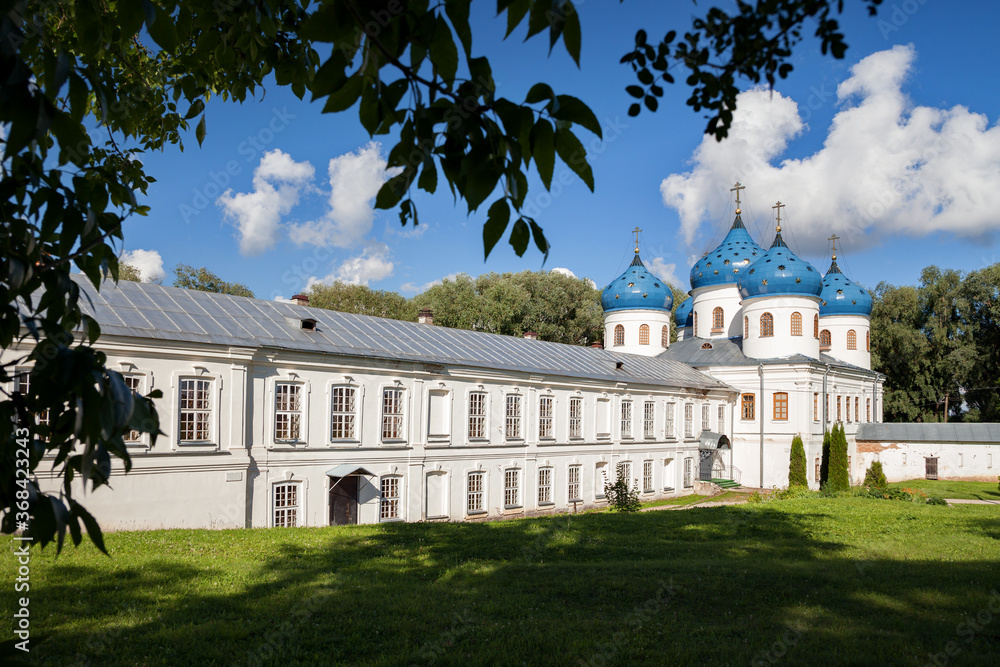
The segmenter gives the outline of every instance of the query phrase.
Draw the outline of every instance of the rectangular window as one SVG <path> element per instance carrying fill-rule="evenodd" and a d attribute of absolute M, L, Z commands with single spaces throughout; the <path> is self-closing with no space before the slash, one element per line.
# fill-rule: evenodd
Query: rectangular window
<path fill-rule="evenodd" d="M 470 439 L 482 439 L 486 438 L 486 394 L 481 392 L 474 392 L 469 395 L 469 425 L 468 434 Z"/>
<path fill-rule="evenodd" d="M 609 438 L 611 431 L 611 401 L 606 398 L 598 398 L 597 403 L 596 428 L 596 434 L 598 438 Z"/>
<path fill-rule="evenodd" d="M 653 492 L 653 460 L 645 460 L 643 463 L 643 488 L 645 492 Z"/>
<path fill-rule="evenodd" d="M 354 387 L 333 387 L 331 393 L 331 440 L 355 439 L 355 417 L 356 403 L 355 399 L 356 391 Z"/>
<path fill-rule="evenodd" d="M 473 472 L 468 474 L 467 511 L 470 514 L 484 512 L 484 484 L 485 472 Z"/>
<path fill-rule="evenodd" d="M 655 438 L 654 428 L 655 404 L 651 401 L 644 402 L 644 405 L 643 433 L 645 438 Z"/>
<path fill-rule="evenodd" d="M 701 416 L 702 426 L 702 431 L 706 431 L 710 430 L 710 407 L 707 403 L 702 406 Z"/>
<path fill-rule="evenodd" d="M 550 396 L 541 396 L 539 402 L 539 439 L 549 439 L 553 438 L 553 398 Z"/>
<path fill-rule="evenodd" d="M 567 489 L 569 502 L 577 502 L 582 501 L 581 486 L 581 465 L 571 465 L 568 470 L 568 485 Z"/>
<path fill-rule="evenodd" d="M 693 436 L 693 404 L 684 404 L 684 434 L 687 439 Z"/>
<path fill-rule="evenodd" d="M 837 422 L 842 422 L 842 404 L 841 397 L 837 395 L 836 402 L 836 406 Z"/>
<path fill-rule="evenodd" d="M 552 468 L 539 468 L 538 495 L 538 499 L 539 505 L 548 505 L 552 504 Z"/>
<path fill-rule="evenodd" d="M 30 393 L 30 385 L 31 379 L 29 370 L 17 373 L 14 391 L 25 396 Z M 47 409 L 39 413 L 34 413 L 35 423 L 44 426 L 49 426 L 49 410 Z M 48 441 L 47 437 L 41 439 Z"/>
<path fill-rule="evenodd" d="M 860 397 L 855 397 L 854 404 L 855 409 L 854 414 L 854 418 L 855 422 L 859 422 L 860 401 Z"/>
<path fill-rule="evenodd" d="M 301 405 L 301 385 L 293 383 L 275 383 L 275 422 L 274 439 L 281 441 L 300 441 Z"/>
<path fill-rule="evenodd" d="M 825 409 L 826 419 L 829 424 L 832 416 L 830 409 L 830 395 L 826 393 L 825 398 Z"/>
<path fill-rule="evenodd" d="M 814 480 L 819 484 L 821 477 L 821 458 L 816 456 L 815 463 Z"/>
<path fill-rule="evenodd" d="M 520 469 L 508 469 L 505 471 L 504 494 L 504 503 L 506 509 L 516 508 L 521 506 L 520 501 Z"/>
<path fill-rule="evenodd" d="M 870 422 L 871 420 L 871 399 L 866 399 L 866 422 Z"/>
<path fill-rule="evenodd" d="M 819 395 L 818 392 L 814 392 L 813 415 L 813 421 L 819 421 L 818 408 L 818 399 Z"/>
<path fill-rule="evenodd" d="M 784 421 L 788 419 L 788 394 L 784 392 L 775 392 L 773 395 L 773 420 L 780 421 Z"/>
<path fill-rule="evenodd" d="M 718 408 L 718 432 L 724 434 L 725 432 L 726 410 L 726 406 L 721 404 Z"/>
<path fill-rule="evenodd" d="M 959 464 L 958 462 L 958 467 L 964 467 L 964 455 L 961 453 L 959 453 L 958 458 Z"/>
<path fill-rule="evenodd" d="M 622 461 L 617 466 L 618 479 L 624 480 L 631 489 L 633 483 L 632 472 L 632 465 L 631 461 Z"/>
<path fill-rule="evenodd" d="M 987 456 L 987 468 L 992 468 L 992 453 L 988 453 Z M 904 460 L 904 465 L 905 463 L 905 458 Z"/>
<path fill-rule="evenodd" d="M 845 415 L 845 421 L 849 423 L 851 422 L 851 397 L 844 397 Z"/>
<path fill-rule="evenodd" d="M 683 480 L 683 487 L 688 488 L 693 487 L 692 476 L 693 459 L 689 457 L 684 459 Z"/>
<path fill-rule="evenodd" d="M 274 506 L 273 525 L 276 527 L 294 527 L 298 525 L 297 521 L 298 503 L 298 483 L 287 483 L 274 485 Z"/>
<path fill-rule="evenodd" d="M 571 397 L 569 405 L 569 438 L 582 438 L 582 413 L 583 401 L 581 397 Z"/>
<path fill-rule="evenodd" d="M 395 476 L 390 477 L 383 477 L 381 480 L 380 520 L 392 520 L 400 518 L 399 508 L 400 502 L 400 478 Z"/>
<path fill-rule="evenodd" d="M 404 408 L 403 399 L 403 390 L 396 388 L 384 388 L 382 404 L 382 440 L 404 440 L 403 423 Z"/>
<path fill-rule="evenodd" d="M 742 394 L 741 399 L 741 420 L 755 420 L 755 394 Z"/>
<path fill-rule="evenodd" d="M 676 437 L 675 430 L 675 417 L 676 403 L 666 403 L 665 424 L 665 436 L 668 438 L 672 438 Z"/>
<path fill-rule="evenodd" d="M 505 437 L 508 439 L 521 439 L 521 395 L 510 394 L 506 396 Z"/>
<path fill-rule="evenodd" d="M 594 486 L 596 499 L 602 499 L 606 497 L 605 490 L 605 485 L 610 481 L 607 477 L 607 462 L 597 462 L 595 465 L 595 482 Z"/>
<path fill-rule="evenodd" d="M 632 438 L 632 401 L 622 401 L 621 408 L 621 438 Z"/>
<path fill-rule="evenodd" d="M 207 442 L 210 438 L 211 408 L 211 382 L 207 380 L 189 379 L 182 379 L 180 383 L 180 442 Z"/>
<path fill-rule="evenodd" d="M 141 395 L 142 391 L 142 377 L 137 375 L 125 375 L 123 378 L 127 387 L 134 392 Z M 141 443 L 142 437 L 142 433 L 137 430 L 129 430 L 124 436 L 124 440 L 126 444 L 137 444 Z"/>

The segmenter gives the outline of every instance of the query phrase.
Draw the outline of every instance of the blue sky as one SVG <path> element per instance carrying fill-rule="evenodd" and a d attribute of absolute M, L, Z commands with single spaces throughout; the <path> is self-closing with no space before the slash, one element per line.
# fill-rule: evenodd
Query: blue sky
<path fill-rule="evenodd" d="M 605 127 L 603 143 L 585 135 L 597 184 L 594 194 L 574 176 L 552 196 L 545 196 L 537 177 L 530 180 L 529 200 L 553 247 L 546 263 L 533 247 L 520 259 L 503 240 L 484 263 L 481 232 L 486 206 L 469 217 L 443 185 L 435 196 L 419 193 L 420 228 L 400 228 L 396 211 L 373 211 L 365 193 L 377 184 L 379 161 L 390 149 L 392 137 L 369 138 L 357 120 L 356 109 L 332 116 L 272 84 L 255 101 L 241 105 L 214 101 L 208 105 L 208 136 L 200 149 L 191 132 L 183 153 L 174 147 L 141 157 L 157 180 L 148 193 L 149 216 L 127 222 L 124 251 L 149 273 L 159 260 L 167 274 L 178 263 L 207 267 L 228 280 L 246 283 L 260 298 L 289 297 L 314 280 L 345 279 L 408 294 L 448 275 L 561 268 L 604 286 L 631 261 L 631 229 L 640 226 L 643 258 L 661 275 L 686 287 L 691 263 L 721 239 L 734 214 L 729 189 L 737 179 L 747 186 L 744 218 L 759 244 L 769 245 L 774 232 L 773 203 L 780 198 L 788 244 L 824 272 L 829 263 L 827 236 L 841 235 L 840 266 L 854 279 L 871 288 L 883 280 L 898 284 L 916 284 L 922 268 L 931 264 L 968 271 L 1000 261 L 995 231 L 1000 227 L 1000 134 L 994 66 L 1000 60 L 995 32 L 1000 8 L 989 2 L 889 1 L 875 20 L 853 3 L 843 20 L 850 49 L 842 62 L 820 55 L 818 42 L 807 40 L 795 55 L 795 71 L 773 91 L 754 91 L 741 98 L 734 135 L 720 144 L 703 141 L 704 118 L 684 104 L 690 90 L 684 84 L 668 86 L 658 113 L 628 118 L 630 68 L 618 63 L 639 27 L 656 36 L 689 25 L 695 6 L 686 2 L 579 3 L 583 33 L 582 66 L 578 70 L 560 45 L 548 58 L 546 36 L 522 43 L 523 30 L 503 42 L 504 21 L 492 18 L 493 3 L 476 3 L 473 53 L 490 56 L 499 93 L 519 101 L 535 81 L 587 101 Z"/>

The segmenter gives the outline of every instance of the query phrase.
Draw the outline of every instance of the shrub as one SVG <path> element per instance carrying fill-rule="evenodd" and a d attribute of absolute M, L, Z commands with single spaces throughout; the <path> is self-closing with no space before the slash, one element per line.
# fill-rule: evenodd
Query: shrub
<path fill-rule="evenodd" d="M 833 491 L 844 491 L 850 488 L 847 454 L 847 442 L 843 427 L 839 425 L 835 425 L 830 435 L 829 464 L 827 483 Z"/>
<path fill-rule="evenodd" d="M 619 464 L 615 483 L 605 482 L 604 490 L 611 511 L 630 513 L 639 511 L 641 507 L 637 481 L 631 488 L 624 474 L 624 466 Z"/>
<path fill-rule="evenodd" d="M 938 497 L 930 497 L 926 500 L 928 505 L 936 505 L 947 506 L 948 504 L 944 498 Z"/>
<path fill-rule="evenodd" d="M 789 487 L 798 486 L 802 487 L 808 486 L 808 482 L 806 470 L 806 460 L 803 443 L 800 437 L 797 434 L 793 439 L 790 455 L 789 470 L 789 479 L 788 483 Z"/>
<path fill-rule="evenodd" d="M 813 496 L 815 492 L 811 491 L 805 486 L 795 485 L 797 486 L 790 486 L 786 489 L 779 491 L 775 497 L 780 500 L 785 500 Z"/>
<path fill-rule="evenodd" d="M 888 484 L 880 461 L 874 461 L 867 470 L 863 486 L 882 489 L 887 487 Z"/>
<path fill-rule="evenodd" d="M 831 441 L 831 435 L 829 431 L 825 431 L 822 447 L 821 460 L 820 485 L 821 489 L 826 486 L 829 474 L 829 461 Z"/>

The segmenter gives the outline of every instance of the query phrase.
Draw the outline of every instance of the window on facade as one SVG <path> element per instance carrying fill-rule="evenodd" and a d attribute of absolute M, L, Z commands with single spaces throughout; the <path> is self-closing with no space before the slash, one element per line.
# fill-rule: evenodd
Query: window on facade
<path fill-rule="evenodd" d="M 858 416 L 861 412 L 861 398 L 855 395 L 854 400 L 854 421 L 858 421 Z"/>
<path fill-rule="evenodd" d="M 602 499 L 606 497 L 605 486 L 609 481 L 607 477 L 607 462 L 597 462 L 595 465 L 595 499 Z"/>
<path fill-rule="evenodd" d="M 539 438 L 544 439 L 551 439 L 553 436 L 553 397 L 549 396 L 542 396 L 539 400 Z"/>
<path fill-rule="evenodd" d="M 639 330 L 639 345 L 649 345 L 649 326 L 646 324 L 641 324 Z"/>
<path fill-rule="evenodd" d="M 684 434 L 687 439 L 693 436 L 693 404 L 684 404 Z"/>
<path fill-rule="evenodd" d="M 773 317 L 771 313 L 763 313 L 760 318 L 760 337 L 769 337 L 773 336 Z"/>
<path fill-rule="evenodd" d="M 689 488 L 693 486 L 692 475 L 693 459 L 689 457 L 684 459 L 683 480 L 683 485 L 685 488 Z"/>
<path fill-rule="evenodd" d="M 745 316 L 744 319 L 744 338 L 748 338 L 749 336 L 749 321 L 747 316 Z"/>
<path fill-rule="evenodd" d="M 870 422 L 871 420 L 871 399 L 866 399 L 866 422 Z"/>
<path fill-rule="evenodd" d="M 297 518 L 299 506 L 298 502 L 299 496 L 297 483 L 284 483 L 274 485 L 273 508 L 273 526 L 278 527 L 294 527 L 298 525 Z"/>
<path fill-rule="evenodd" d="M 30 386 L 31 378 L 29 370 L 17 373 L 14 391 L 26 397 L 30 392 Z M 48 408 L 38 413 L 34 413 L 35 424 L 43 426 L 48 426 L 50 421 Z M 41 439 L 48 441 L 47 437 Z"/>
<path fill-rule="evenodd" d="M 831 333 L 828 329 L 823 329 L 820 333 L 820 345 L 821 349 L 829 349 L 831 346 Z"/>
<path fill-rule="evenodd" d="M 469 394 L 469 413 L 468 434 L 470 439 L 486 439 L 486 394 L 482 392 L 474 392 Z"/>
<path fill-rule="evenodd" d="M 470 472 L 468 476 L 467 501 L 467 513 L 478 513 L 484 511 L 484 494 L 485 472 Z"/>
<path fill-rule="evenodd" d="M 137 375 L 124 375 L 123 378 L 127 387 L 137 394 L 142 395 L 142 377 Z M 139 430 L 130 430 L 124 434 L 124 441 L 128 444 L 136 444 L 141 442 L 142 434 Z"/>
<path fill-rule="evenodd" d="M 212 413 L 211 404 L 211 382 L 207 380 L 193 379 L 181 379 L 180 384 L 180 442 L 207 442 L 210 438 L 210 426 Z"/>
<path fill-rule="evenodd" d="M 275 423 L 274 436 L 275 440 L 288 441 L 300 441 L 301 405 L 301 385 L 294 383 L 282 383 L 275 383 Z"/>
<path fill-rule="evenodd" d="M 504 494 L 504 500 L 505 508 L 513 508 L 520 507 L 520 469 L 508 469 L 505 471 Z"/>
<path fill-rule="evenodd" d="M 582 415 L 583 399 L 580 397 L 571 397 L 569 404 L 569 437 L 574 438 L 578 438 L 582 437 Z"/>
<path fill-rule="evenodd" d="M 543 505 L 552 504 L 552 468 L 547 467 L 539 469 L 538 488 L 538 504 Z"/>
<path fill-rule="evenodd" d="M 751 420 L 755 419 L 755 398 L 754 394 L 742 394 L 741 399 L 741 420 Z"/>
<path fill-rule="evenodd" d="M 567 490 L 569 502 L 577 502 L 582 501 L 581 486 L 581 465 L 570 465 L 568 471 L 568 483 Z"/>
<path fill-rule="evenodd" d="M 617 479 L 626 481 L 625 482 L 631 489 L 633 480 L 632 475 L 632 461 L 622 461 L 617 466 Z"/>
<path fill-rule="evenodd" d="M 621 438 L 632 438 L 632 401 L 622 401 L 621 408 Z"/>
<path fill-rule="evenodd" d="M 701 421 L 702 431 L 706 431 L 710 429 L 710 406 L 706 404 L 702 405 L 701 416 Z"/>
<path fill-rule="evenodd" d="M 713 331 L 722 331 L 724 324 L 724 312 L 722 308 L 717 306 L 713 310 L 713 314 L 712 327 Z"/>
<path fill-rule="evenodd" d="M 382 440 L 398 440 L 404 438 L 403 425 L 404 406 L 403 401 L 403 390 L 396 388 L 384 388 L 382 404 Z"/>
<path fill-rule="evenodd" d="M 505 437 L 508 439 L 519 439 L 522 437 L 521 424 L 521 395 L 509 394 L 506 398 L 505 425 Z"/>
<path fill-rule="evenodd" d="M 400 477 L 396 476 L 388 476 L 381 478 L 380 491 L 380 520 L 391 520 L 400 518 L 399 508 L 400 504 Z"/>
<path fill-rule="evenodd" d="M 821 458 L 817 456 L 815 460 L 814 480 L 819 484 L 821 477 Z"/>
<path fill-rule="evenodd" d="M 619 346 L 624 345 L 624 326 L 620 324 L 615 326 L 614 333 L 614 345 Z"/>
<path fill-rule="evenodd" d="M 842 404 L 841 397 L 837 395 L 836 402 L 836 406 L 837 422 L 842 422 Z"/>
<path fill-rule="evenodd" d="M 651 401 L 646 401 L 644 404 L 643 427 L 643 434 L 645 438 L 651 438 L 655 437 L 654 428 L 655 404 Z"/>
<path fill-rule="evenodd" d="M 652 492 L 654 488 L 653 485 L 653 460 L 645 460 L 643 463 L 643 490 L 646 492 Z"/>
<path fill-rule="evenodd" d="M 663 326 L 661 329 L 661 347 L 665 348 L 669 348 L 670 337 L 670 333 L 669 326 Z"/>
<path fill-rule="evenodd" d="M 857 350 L 857 338 L 855 330 L 852 329 L 847 331 L 847 349 L 852 350 Z"/>
<path fill-rule="evenodd" d="M 773 419 L 783 421 L 788 419 L 788 394 L 784 392 L 775 392 L 773 395 Z"/>
<path fill-rule="evenodd" d="M 693 312 L 693 336 L 697 337 L 698 335 L 698 319 L 697 312 Z"/>
<path fill-rule="evenodd" d="M 830 404 L 830 395 L 826 393 L 825 400 L 825 410 L 826 420 L 828 423 L 831 419 Z"/>
<path fill-rule="evenodd" d="M 333 387 L 331 403 L 331 440 L 355 439 L 356 400 L 356 389 L 352 387 Z"/>
<path fill-rule="evenodd" d="M 819 418 L 818 411 L 819 410 L 818 405 L 818 399 L 819 395 L 818 392 L 814 392 L 813 413 L 813 420 L 818 422 Z"/>
<path fill-rule="evenodd" d="M 802 318 L 800 312 L 792 312 L 790 320 L 790 331 L 792 336 L 802 336 Z"/>
<path fill-rule="evenodd" d="M 718 432 L 725 434 L 725 428 L 726 406 L 721 404 L 718 408 Z"/>
<path fill-rule="evenodd" d="M 870 331 L 866 331 L 866 351 L 870 351 Z"/>
<path fill-rule="evenodd" d="M 674 421 L 675 417 L 676 403 L 666 403 L 665 420 L 665 437 L 672 438 L 676 437 Z"/>

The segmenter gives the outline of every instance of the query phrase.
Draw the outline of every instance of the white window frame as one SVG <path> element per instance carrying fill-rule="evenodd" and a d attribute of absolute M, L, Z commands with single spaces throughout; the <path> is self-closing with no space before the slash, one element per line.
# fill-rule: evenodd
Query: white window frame
<path fill-rule="evenodd" d="M 600 461 L 595 464 L 595 482 L 594 486 L 595 496 L 595 500 L 601 500 L 607 498 L 604 489 L 605 483 L 610 481 L 607 476 L 608 462 Z"/>
<path fill-rule="evenodd" d="M 406 413 L 407 391 L 401 386 L 384 386 L 381 391 L 380 412 L 381 417 L 380 424 L 380 437 L 382 443 L 395 443 L 406 442 Z M 388 407 L 396 408 L 395 412 L 387 412 Z M 390 402 L 389 395 L 395 396 Z"/>
<path fill-rule="evenodd" d="M 504 469 L 504 509 L 507 510 L 521 509 L 523 506 L 521 498 L 521 469 L 513 467 Z"/>
<path fill-rule="evenodd" d="M 725 434 L 726 408 L 726 404 L 720 404 L 718 407 L 718 422 L 717 426 L 719 434 Z"/>
<path fill-rule="evenodd" d="M 488 426 L 488 393 L 484 391 L 478 390 L 469 392 L 467 400 L 467 411 L 468 415 L 467 424 L 467 435 L 470 441 L 477 441 L 488 440 L 489 435 Z"/>
<path fill-rule="evenodd" d="M 136 373 L 121 373 L 127 387 L 128 387 L 141 396 L 145 393 L 143 388 L 146 381 L 145 375 Z M 130 448 L 137 447 L 145 447 L 147 443 L 146 436 L 143 432 L 132 429 L 126 432 L 123 436 L 123 440 L 126 446 Z"/>
<path fill-rule="evenodd" d="M 621 401 L 621 419 L 620 423 L 621 427 L 621 439 L 633 439 L 633 401 L 629 399 L 625 399 Z"/>
<path fill-rule="evenodd" d="M 646 493 L 652 493 L 654 490 L 653 459 L 647 459 L 643 461 L 643 491 Z"/>
<path fill-rule="evenodd" d="M 630 460 L 622 460 L 617 464 L 616 477 L 616 481 L 619 476 L 624 477 L 630 489 L 634 480 L 633 478 L 632 461 Z"/>
<path fill-rule="evenodd" d="M 644 438 L 649 439 L 655 438 L 655 402 L 651 401 L 645 401 L 644 404 L 643 427 L 643 432 Z"/>
<path fill-rule="evenodd" d="M 297 527 L 302 525 L 299 519 L 303 514 L 302 502 L 303 498 L 301 482 L 293 481 L 284 481 L 273 484 L 271 496 L 272 504 L 272 527 Z M 287 495 L 291 493 L 291 503 Z"/>
<path fill-rule="evenodd" d="M 475 470 L 467 473 L 466 478 L 466 514 L 471 515 L 484 514 L 488 511 L 486 502 L 487 498 L 486 493 L 487 476 L 485 471 Z"/>
<path fill-rule="evenodd" d="M 550 466 L 545 466 L 538 469 L 538 502 L 539 506 L 549 506 L 554 505 L 553 495 L 554 473 L 554 469 Z"/>
<path fill-rule="evenodd" d="M 693 438 L 693 403 L 684 403 L 684 438 Z"/>
<path fill-rule="evenodd" d="M 218 398 L 215 394 L 216 390 L 216 379 L 212 376 L 198 376 L 186 375 L 178 377 L 177 404 L 177 443 L 182 446 L 215 445 L 216 441 L 215 432 Z M 184 408 L 186 383 L 195 383 L 194 391 L 199 391 L 197 386 L 200 382 L 205 384 L 205 394 L 207 398 L 208 407 Z M 196 419 L 198 414 L 205 414 L 204 427 L 204 437 L 183 439 L 185 413 L 192 413 Z M 199 435 L 197 428 L 192 435 Z"/>
<path fill-rule="evenodd" d="M 691 457 L 687 457 L 684 459 L 683 470 L 683 488 L 693 488 L 693 463 L 694 459 Z"/>
<path fill-rule="evenodd" d="M 701 417 L 702 425 L 702 431 L 706 431 L 710 430 L 710 404 L 706 403 L 702 405 L 702 413 Z"/>
<path fill-rule="evenodd" d="M 362 389 L 356 385 L 348 384 L 334 384 L 329 387 L 328 414 L 328 424 L 327 435 L 330 443 L 360 442 L 361 410 L 360 411 Z M 349 419 L 351 426 L 351 431 L 348 437 L 334 437 L 334 425 L 340 419 Z M 333 409 L 343 405 L 338 398 L 339 391 L 347 391 L 350 390 L 352 399 L 351 410 L 337 410 Z"/>
<path fill-rule="evenodd" d="M 674 439 L 677 437 L 675 425 L 676 407 L 676 403 L 672 402 L 667 402 L 665 410 L 665 437 Z"/>
<path fill-rule="evenodd" d="M 538 428 L 539 440 L 550 440 L 554 439 L 554 421 L 555 407 L 554 396 L 547 394 L 539 396 Z"/>
<path fill-rule="evenodd" d="M 573 464 L 568 467 L 567 488 L 568 502 L 583 502 L 581 482 L 582 474 L 582 465 L 578 464 Z"/>
<path fill-rule="evenodd" d="M 568 409 L 568 433 L 570 439 L 583 439 L 583 397 L 579 396 L 570 397 Z"/>
<path fill-rule="evenodd" d="M 304 384 L 301 382 L 283 379 L 277 379 L 273 385 L 273 399 L 272 403 L 273 411 L 272 435 L 274 443 L 300 443 L 305 442 L 304 431 L 306 423 L 305 414 L 306 393 Z M 297 395 L 298 404 L 296 410 L 289 407 L 281 408 L 281 391 L 283 387 L 294 388 Z M 295 424 L 295 432 L 293 437 L 279 437 L 279 418 L 282 414 L 290 418 L 289 424 Z M 297 425 L 294 421 L 297 416 Z"/>
<path fill-rule="evenodd" d="M 401 476 L 393 474 L 380 477 L 379 496 L 379 518 L 380 522 L 402 521 L 400 509 L 401 508 L 402 488 L 403 481 Z"/>
<path fill-rule="evenodd" d="M 505 395 L 504 407 L 505 411 L 504 432 L 505 439 L 509 441 L 516 441 L 523 440 L 523 397 L 517 393 L 509 393 Z"/>

